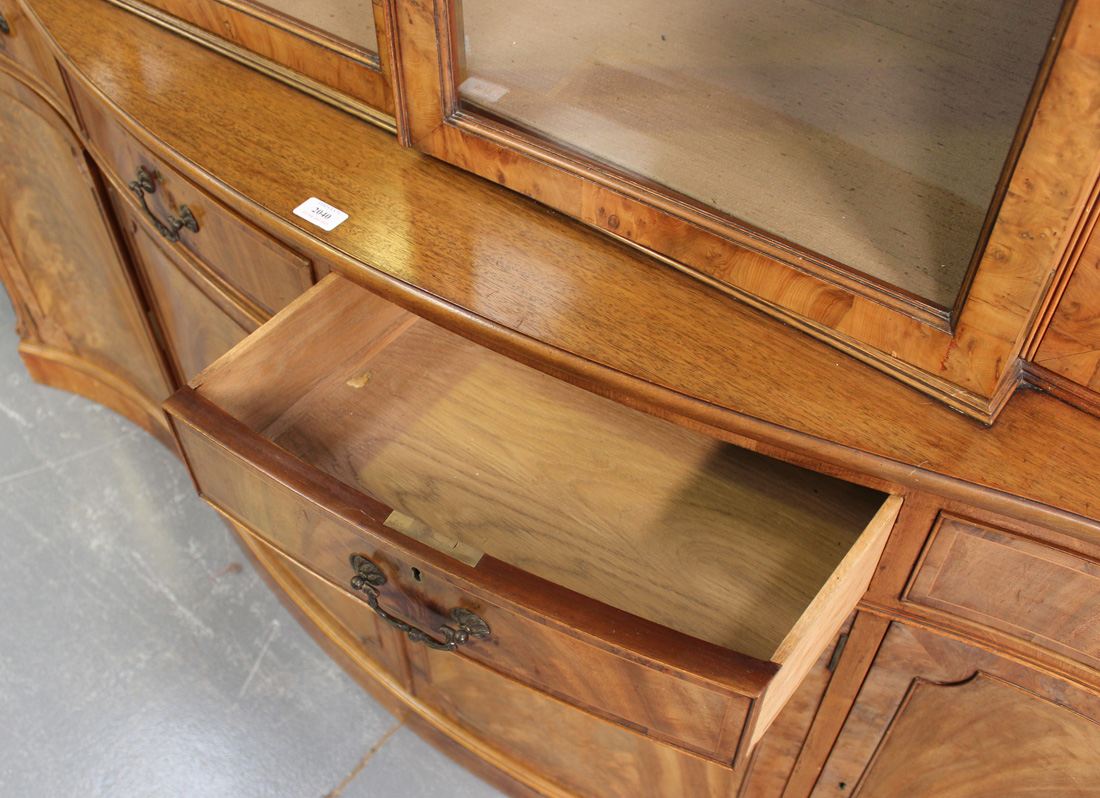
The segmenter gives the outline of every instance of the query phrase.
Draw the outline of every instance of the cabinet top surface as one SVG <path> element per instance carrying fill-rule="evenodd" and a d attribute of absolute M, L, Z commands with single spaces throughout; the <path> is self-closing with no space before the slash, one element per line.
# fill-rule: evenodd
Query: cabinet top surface
<path fill-rule="evenodd" d="M 69 66 L 110 101 L 139 138 L 157 149 L 168 149 L 199 183 L 354 280 L 441 324 L 589 388 L 734 438 L 745 436 L 822 462 L 871 474 L 893 483 L 959 495 L 967 490 L 944 476 L 980 486 L 986 503 L 1004 500 L 1039 518 L 1052 506 L 1086 518 L 1100 518 L 1100 494 L 1090 471 L 1100 444 L 1100 422 L 1035 390 L 1018 390 L 993 427 L 984 427 L 847 355 L 582 225 L 496 185 L 399 146 L 391 135 L 102 0 L 31 0 L 32 8 Z M 329 233 L 310 226 L 292 211 L 312 196 L 348 213 L 348 219 Z"/>

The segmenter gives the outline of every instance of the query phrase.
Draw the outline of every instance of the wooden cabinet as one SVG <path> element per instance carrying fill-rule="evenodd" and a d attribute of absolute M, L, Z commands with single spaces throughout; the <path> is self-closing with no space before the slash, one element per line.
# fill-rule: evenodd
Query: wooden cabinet
<path fill-rule="evenodd" d="M 1090 396 L 1087 349 L 1100 85 L 1093 0 L 1033 8 L 1029 30 L 1002 26 L 1011 3 L 942 25 L 922 13 L 860 22 L 941 77 L 964 55 L 976 24 L 988 46 L 960 75 L 996 66 L 1005 83 L 955 118 L 993 108 L 1000 143 L 984 161 L 984 199 L 966 211 L 973 246 L 942 293 L 872 273 L 862 264 L 687 191 L 682 162 L 650 163 L 654 172 L 553 131 L 544 101 L 618 120 L 645 113 L 647 94 L 616 90 L 593 108 L 608 74 L 619 87 L 679 88 L 690 74 L 630 69 L 616 40 L 536 97 L 520 89 L 554 59 L 532 51 L 530 64 L 491 48 L 553 46 L 573 20 L 567 5 L 531 39 L 535 10 L 509 15 L 487 1 L 317 5 L 379 22 L 351 33 L 244 2 L 34 0 L 20 12 L 35 44 L 2 52 L 0 80 L 1 266 L 23 325 L 23 356 L 36 376 L 162 425 L 164 405 L 200 493 L 225 515 L 272 584 L 333 656 L 421 735 L 516 796 L 742 798 L 820 795 L 1087 795 L 1096 778 L 1100 529 L 1100 414 Z M 723 107 L 675 117 L 702 142 L 763 120 L 787 137 L 797 127 L 776 108 Z M 934 217 L 953 207 L 902 182 L 895 165 L 865 176 L 896 190 L 898 203 L 858 218 L 872 229 L 925 208 Z M 701 27 L 684 9 L 634 25 L 652 47 L 686 53 L 681 34 Z M 807 176 L 805 152 L 823 154 L 820 126 L 790 158 L 807 191 L 790 205 L 815 220 L 824 176 Z M 373 70 L 369 35 L 397 117 L 394 138 L 359 70 Z M 805 17 L 777 7 L 779 41 L 824 15 L 855 23 L 832 2 Z M 775 61 L 761 79 L 790 66 L 799 92 L 809 54 L 759 47 Z M 312 197 L 347 214 L 337 227 L 318 227 L 295 210 Z M 868 124 L 886 146 L 909 147 L 911 128 Z M 881 240 L 850 227 L 848 244 L 875 248 Z M 815 71 L 826 81 L 842 60 L 836 52 Z M 866 107 L 881 122 L 881 95 Z"/>
<path fill-rule="evenodd" d="M 811 795 L 817 796 L 969 798 L 1052 795 L 1094 796 L 1100 756 L 1100 697 L 1074 683 L 995 654 L 933 633 L 897 623 L 892 624 Z"/>

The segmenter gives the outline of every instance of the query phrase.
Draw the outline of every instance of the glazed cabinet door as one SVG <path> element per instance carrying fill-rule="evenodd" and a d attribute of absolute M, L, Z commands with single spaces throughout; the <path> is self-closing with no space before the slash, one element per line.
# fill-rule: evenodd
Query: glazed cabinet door
<path fill-rule="evenodd" d="M 386 28 L 386 3 L 337 0 L 314 0 L 305 3 L 292 0 L 267 0 L 264 4 L 250 0 L 124 0 L 119 4 L 133 7 L 138 13 L 171 28 L 182 29 L 187 36 L 306 90 L 392 131 L 393 102 Z"/>
<path fill-rule="evenodd" d="M 815 798 L 899 798 L 1035 798 L 1039 796 L 1100 796 L 1100 697 L 1089 690 L 993 653 L 926 631 L 895 623 L 891 625 L 812 793 Z"/>
<path fill-rule="evenodd" d="M 866 4 L 744 0 L 729 3 L 689 2 L 642 8 L 633 3 L 551 3 L 520 7 L 500 0 L 395 0 L 399 132 L 407 144 L 535 198 L 822 337 L 971 415 L 994 417 L 1019 377 L 1014 364 L 1089 204 L 1100 157 L 1100 62 L 1094 29 L 1100 16 L 1098 0 L 1025 2 Z"/>
<path fill-rule="evenodd" d="M 172 389 L 141 302 L 106 213 L 100 186 L 74 133 L 53 106 L 18 81 L 0 71 L 0 251 L 6 285 L 22 322 L 21 354 L 35 380 L 90 397 L 118 411 L 167 440 L 160 404 Z"/>

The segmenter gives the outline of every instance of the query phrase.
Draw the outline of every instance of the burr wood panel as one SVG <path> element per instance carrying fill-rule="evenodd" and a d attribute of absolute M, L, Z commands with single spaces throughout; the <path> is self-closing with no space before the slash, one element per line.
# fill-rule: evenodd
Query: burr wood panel
<path fill-rule="evenodd" d="M 154 405 L 167 396 L 171 389 L 119 245 L 112 232 L 99 185 L 72 130 L 54 107 L 33 91 L 0 70 L 0 225 L 3 229 L 5 264 L 10 273 L 9 290 L 34 324 L 33 339 L 60 352 L 66 352 L 129 385 Z"/>
<path fill-rule="evenodd" d="M 1034 363 L 1095 392 L 1100 390 L 1100 315 L 1097 311 L 1095 297 L 1100 295 L 1100 235 L 1094 227 L 1083 247 L 1070 278 L 1033 359 Z"/>

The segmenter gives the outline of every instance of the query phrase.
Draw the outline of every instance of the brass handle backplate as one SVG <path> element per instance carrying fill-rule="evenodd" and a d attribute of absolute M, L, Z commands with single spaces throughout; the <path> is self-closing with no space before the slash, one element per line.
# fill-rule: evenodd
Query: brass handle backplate
<path fill-rule="evenodd" d="M 170 242 L 174 243 L 180 241 L 179 230 L 185 228 L 195 233 L 199 232 L 199 225 L 189 208 L 185 205 L 179 206 L 179 217 L 168 216 L 166 223 L 157 218 L 147 204 L 145 195 L 155 193 L 156 187 L 152 176 L 144 166 L 138 166 L 136 179 L 128 184 L 129 189 L 136 195 L 146 216 L 161 236 Z"/>
<path fill-rule="evenodd" d="M 450 609 L 449 615 L 455 623 L 455 628 L 444 624 L 439 631 L 443 641 L 436 640 L 425 632 L 391 615 L 379 606 L 379 588 L 385 584 L 387 579 L 380 569 L 371 561 L 359 554 L 352 554 L 349 561 L 356 574 L 351 580 L 351 587 L 365 595 L 367 603 L 376 614 L 393 627 L 405 633 L 410 641 L 423 643 L 431 649 L 442 651 L 452 651 L 472 638 L 483 639 L 489 636 L 490 628 L 480 616 L 463 608 Z"/>

